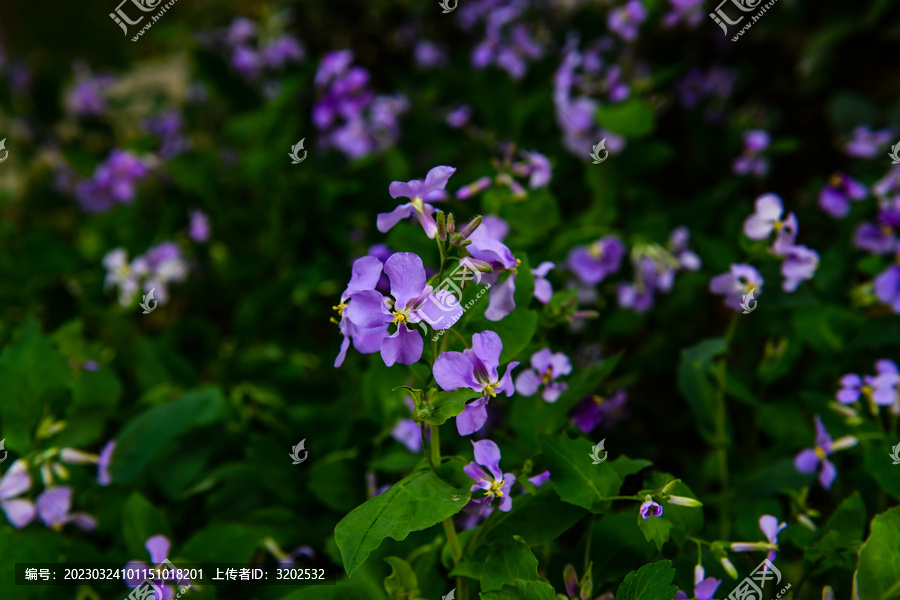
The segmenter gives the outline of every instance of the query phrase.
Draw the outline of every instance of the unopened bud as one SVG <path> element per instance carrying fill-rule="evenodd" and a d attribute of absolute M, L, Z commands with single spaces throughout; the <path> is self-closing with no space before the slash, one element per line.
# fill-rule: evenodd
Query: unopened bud
<path fill-rule="evenodd" d="M 70 464 L 96 464 L 99 459 L 98 455 L 71 448 L 61 448 L 59 452 L 59 458 L 64 462 Z"/>
<path fill-rule="evenodd" d="M 469 269 L 487 273 L 493 272 L 493 269 L 490 264 L 484 261 L 467 257 L 460 260 L 460 264 Z"/>
<path fill-rule="evenodd" d="M 466 199 L 479 192 L 487 188 L 491 185 L 491 181 L 490 177 L 485 176 L 463 187 L 456 192 L 456 198 L 461 200 Z"/>
<path fill-rule="evenodd" d="M 661 493 L 663 494 L 667 494 L 670 492 L 681 483 L 681 479 L 676 479 L 669 482 L 662 488 Z"/>
<path fill-rule="evenodd" d="M 817 527 L 808 515 L 802 514 L 797 517 L 798 522 L 799 522 L 809 529 L 810 531 L 815 532 L 817 531 Z"/>
<path fill-rule="evenodd" d="M 45 487 L 50 487 L 53 483 L 53 479 L 51 471 L 48 464 L 42 464 L 39 469 L 41 477 Z"/>
<path fill-rule="evenodd" d="M 859 442 L 859 440 L 853 436 L 844 436 L 832 442 L 832 451 L 837 451 L 849 448 L 856 446 Z"/>
<path fill-rule="evenodd" d="M 447 237 L 447 227 L 446 222 L 445 215 L 443 211 L 438 211 L 436 217 L 437 235 L 441 242 L 446 241 Z"/>
<path fill-rule="evenodd" d="M 450 233 L 455 232 L 455 225 L 454 218 L 452 213 L 450 213 L 447 217 L 447 232 Z"/>
<path fill-rule="evenodd" d="M 734 579 L 738 579 L 738 573 L 735 567 L 727 557 L 721 557 L 720 561 L 725 571 Z"/>
<path fill-rule="evenodd" d="M 683 506 L 688 507 L 699 507 L 703 506 L 702 502 L 692 498 L 679 496 L 669 496 L 667 501 L 671 504 Z"/>
<path fill-rule="evenodd" d="M 52 471 L 56 474 L 56 476 L 65 481 L 69 479 L 69 471 L 60 463 L 53 463 L 51 467 Z"/>
<path fill-rule="evenodd" d="M 754 543 L 740 542 L 736 542 L 729 545 L 732 552 L 765 551 L 777 550 L 777 546 L 767 542 L 758 542 Z"/>
<path fill-rule="evenodd" d="M 468 239 L 480 225 L 483 219 L 481 215 L 476 215 L 460 232 L 460 236 L 464 239 Z"/>

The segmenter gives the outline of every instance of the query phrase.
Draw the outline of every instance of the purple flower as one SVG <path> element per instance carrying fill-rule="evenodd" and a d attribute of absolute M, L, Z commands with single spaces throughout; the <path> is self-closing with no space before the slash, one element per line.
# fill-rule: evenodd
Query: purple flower
<path fill-rule="evenodd" d="M 779 220 L 785 208 L 779 195 L 769 193 L 758 197 L 755 202 L 755 213 L 745 220 L 743 228 L 748 238 L 755 240 L 761 240 L 767 238 L 773 230 L 777 232 L 775 241 L 771 250 L 778 255 L 783 255 L 793 246 L 798 230 L 798 223 L 794 213 L 790 213 L 783 221 Z"/>
<path fill-rule="evenodd" d="M 264 64 L 262 56 L 258 51 L 246 46 L 238 46 L 233 49 L 231 57 L 231 65 L 234 70 L 244 77 L 251 80 L 256 79 L 261 75 Z"/>
<path fill-rule="evenodd" d="M 861 395 L 869 399 L 879 406 L 891 406 L 897 401 L 897 387 L 900 382 L 900 371 L 894 361 L 884 359 L 876 362 L 877 376 L 865 376 L 861 378 L 856 374 L 851 373 L 843 376 L 840 381 L 841 388 L 836 395 L 837 400 L 843 404 L 851 404 L 857 402 Z"/>
<path fill-rule="evenodd" d="M 443 390 L 448 391 L 464 388 L 483 393 L 482 397 L 468 404 L 456 420 L 459 435 L 469 435 L 481 429 L 487 420 L 487 411 L 486 406 L 490 397 L 494 397 L 501 392 L 510 398 L 515 392 L 511 371 L 521 363 L 513 361 L 509 364 L 502 378 L 498 377 L 499 360 L 502 349 L 502 339 L 493 331 L 485 331 L 473 335 L 472 347 L 462 352 L 443 352 L 435 361 L 433 369 L 435 380 Z"/>
<path fill-rule="evenodd" d="M 746 294 L 752 291 L 760 291 L 763 283 L 763 278 L 755 268 L 746 264 L 732 264 L 729 272 L 713 277 L 710 283 L 710 289 L 712 293 L 725 296 L 725 305 L 733 310 L 742 311 L 741 303 Z"/>
<path fill-rule="evenodd" d="M 471 117 L 472 113 L 471 107 L 468 105 L 462 105 L 447 114 L 446 119 L 446 123 L 453 128 L 461 128 L 468 122 Z"/>
<path fill-rule="evenodd" d="M 298 40 L 288 35 L 282 35 L 269 41 L 262 49 L 262 59 L 270 68 L 279 69 L 285 64 L 290 61 L 297 62 L 301 61 L 305 56 L 305 50 Z"/>
<path fill-rule="evenodd" d="M 475 460 L 464 467 L 464 472 L 475 482 L 470 491 L 475 492 L 481 490 L 486 494 L 482 497 L 472 499 L 466 508 L 467 512 L 479 514 L 483 511 L 485 507 L 490 506 L 495 497 L 500 499 L 498 507 L 501 512 L 509 512 L 512 507 L 511 489 L 515 481 L 515 476 L 511 473 L 503 473 L 498 465 L 501 457 L 499 447 L 492 440 L 482 440 L 476 442 L 472 442 Z M 487 468 L 488 473 L 481 467 Z"/>
<path fill-rule="evenodd" d="M 819 195 L 819 206 L 831 216 L 838 219 L 845 218 L 850 211 L 850 200 L 860 201 L 866 197 L 867 191 L 865 186 L 842 173 L 834 173 Z"/>
<path fill-rule="evenodd" d="M 354 262 L 350 281 L 341 296 L 340 303 L 332 308 L 338 312 L 341 321 L 330 319 L 338 324 L 343 339 L 339 353 L 335 360 L 334 367 L 340 367 L 344 360 L 351 341 L 359 353 L 367 354 L 379 351 L 386 331 L 384 327 L 380 325 L 370 328 L 357 327 L 348 318 L 345 310 L 353 294 L 369 290 L 374 290 L 382 275 L 382 262 L 376 256 L 367 256 L 358 259 Z"/>
<path fill-rule="evenodd" d="M 448 62 L 446 52 L 437 44 L 428 40 L 419 40 L 415 46 L 414 53 L 416 64 L 423 69 L 437 68 L 443 66 Z"/>
<path fill-rule="evenodd" d="M 465 248 L 474 259 L 483 261 L 490 265 L 494 272 L 484 276 L 485 283 L 490 284 L 489 303 L 484 316 L 491 321 L 500 321 L 516 308 L 514 297 L 517 268 L 522 262 L 513 256 L 511 250 L 500 241 L 506 235 L 508 228 L 505 222 L 498 218 L 494 219 L 489 216 L 483 219 L 481 225 L 470 234 L 468 239 L 472 243 Z M 501 284 L 495 285 L 503 271 L 507 271 L 509 275 Z"/>
<path fill-rule="evenodd" d="M 624 389 L 618 389 L 611 396 L 605 397 L 598 395 L 587 396 L 577 405 L 572 409 L 571 418 L 573 424 L 585 433 L 590 433 L 600 424 L 607 428 L 624 417 L 624 407 L 627 401 L 627 395 Z"/>
<path fill-rule="evenodd" d="M 115 286 L 119 288 L 119 303 L 123 306 L 129 306 L 140 288 L 134 278 L 138 278 L 145 273 L 135 271 L 134 264 L 129 265 L 126 251 L 120 247 L 109 252 L 101 261 L 107 273 L 104 282 L 104 289 Z"/>
<path fill-rule="evenodd" d="M 0 480 L 0 507 L 6 515 L 9 522 L 17 529 L 21 529 L 31 522 L 36 517 L 36 510 L 34 505 L 31 501 L 17 497 L 28 491 L 32 485 L 32 478 L 27 474 L 25 461 L 19 459 L 12 463 Z"/>
<path fill-rule="evenodd" d="M 882 303 L 889 305 L 894 313 L 900 313 L 900 243 L 897 247 L 898 260 L 877 276 L 873 283 L 873 287 L 875 295 Z"/>
<path fill-rule="evenodd" d="M 421 425 L 410 419 L 401 419 L 393 429 L 391 433 L 392 437 L 406 446 L 411 452 L 416 453 L 420 452 L 422 448 L 422 437 Z M 415 407 L 414 400 L 408 396 L 404 398 L 404 402 L 412 413 Z"/>
<path fill-rule="evenodd" d="M 314 83 L 317 87 L 324 86 L 341 74 L 344 73 L 353 61 L 353 53 L 349 50 L 341 50 L 328 53 L 323 56 L 322 60 L 315 76 Z"/>
<path fill-rule="evenodd" d="M 417 180 L 407 182 L 393 181 L 388 188 L 393 199 L 400 197 L 409 198 L 410 202 L 401 205 L 389 213 L 380 213 L 377 218 L 377 227 L 380 232 L 385 233 L 395 226 L 399 221 L 414 214 L 419 220 L 429 238 L 433 239 L 438 230 L 432 214 L 438 210 L 425 201 L 442 198 L 449 179 L 457 169 L 453 167 L 445 166 L 438 166 L 431 169 L 426 176 L 425 181 Z"/>
<path fill-rule="evenodd" d="M 812 279 L 819 265 L 819 256 L 817 252 L 804 246 L 792 246 L 786 251 L 785 258 L 781 266 L 781 272 L 785 279 L 782 286 L 784 291 L 790 293 L 795 291 L 801 282 L 808 279 Z"/>
<path fill-rule="evenodd" d="M 672 231 L 668 243 L 668 249 L 680 264 L 682 269 L 691 271 L 695 271 L 699 269 L 701 265 L 701 261 L 699 257 L 687 247 L 690 237 L 690 233 L 687 227 L 681 226 Z"/>
<path fill-rule="evenodd" d="M 100 367 L 100 363 L 96 361 L 92 360 L 87 360 L 82 363 L 81 367 L 85 370 L 93 372 L 99 371 Z"/>
<path fill-rule="evenodd" d="M 897 241 L 892 227 L 887 224 L 876 225 L 869 223 L 861 223 L 854 236 L 854 243 L 856 247 L 870 252 L 876 254 L 888 254 L 896 247 Z"/>
<path fill-rule="evenodd" d="M 769 543 L 733 543 L 729 546 L 732 552 L 741 552 L 754 551 L 768 549 L 769 551 L 767 558 L 770 562 L 774 561 L 777 555 L 778 536 L 779 532 L 786 528 L 787 524 L 783 522 L 779 523 L 778 519 L 771 515 L 762 515 L 759 520 L 759 526 Z"/>
<path fill-rule="evenodd" d="M 669 0 L 671 7 L 670 12 L 665 15 L 663 23 L 666 28 L 671 28 L 682 22 L 690 29 L 694 29 L 702 22 L 703 18 L 702 0 Z"/>
<path fill-rule="evenodd" d="M 46 527 L 59 531 L 67 523 L 72 522 L 81 529 L 86 531 L 94 529 L 97 523 L 95 518 L 86 513 L 70 513 L 72 501 L 72 488 L 67 486 L 46 488 L 37 498 L 35 503 L 38 516 L 44 523 Z"/>
<path fill-rule="evenodd" d="M 826 457 L 838 450 L 854 446 L 857 442 L 856 437 L 846 436 L 834 442 L 821 421 L 820 415 L 815 415 L 816 432 L 816 439 L 814 448 L 802 450 L 794 459 L 795 468 L 800 472 L 806 474 L 819 471 L 819 481 L 823 488 L 830 489 L 837 474 L 836 467 Z"/>
<path fill-rule="evenodd" d="M 711 577 L 705 579 L 705 572 L 701 564 L 697 564 L 694 570 L 694 596 L 695 600 L 712 600 L 721 582 L 720 580 Z M 675 597 L 675 600 L 687 600 L 688 596 L 684 592 L 679 590 Z"/>
<path fill-rule="evenodd" d="M 158 151 L 159 155 L 164 158 L 170 158 L 181 154 L 191 146 L 191 140 L 182 134 L 182 116 L 176 111 L 168 111 L 144 120 L 143 127 L 145 131 L 161 139 L 162 143 Z"/>
<path fill-rule="evenodd" d="M 164 564 L 167 559 L 172 544 L 164 535 L 155 535 L 146 540 L 145 545 L 151 560 L 151 565 L 157 566 Z M 123 569 L 126 573 L 124 578 L 126 586 L 133 589 L 142 584 L 146 580 L 139 576 L 128 577 L 129 570 L 132 574 L 142 573 L 152 567 L 141 561 L 129 561 Z M 174 589 L 160 580 L 152 579 L 151 583 L 152 587 L 162 591 L 162 600 L 172 600 L 175 596 Z M 178 584 L 187 583 L 187 580 L 178 580 Z"/>
<path fill-rule="evenodd" d="M 226 34 L 227 43 L 232 46 L 240 45 L 248 41 L 256 35 L 257 25 L 252 21 L 243 17 L 236 17 L 228 28 Z"/>
<path fill-rule="evenodd" d="M 612 10 L 609 14 L 607 21 L 609 29 L 616 33 L 625 41 L 633 41 L 637 37 L 639 25 L 647 18 L 647 10 L 639 0 L 629 0 L 625 5 Z"/>
<path fill-rule="evenodd" d="M 524 170 L 523 174 L 530 177 L 528 185 L 530 189 L 536 189 L 547 186 L 551 178 L 551 167 L 550 162 L 542 153 L 523 151 L 526 160 L 527 166 Z"/>
<path fill-rule="evenodd" d="M 210 229 L 209 220 L 206 214 L 198 210 L 190 211 L 190 221 L 188 234 L 191 239 L 197 242 L 204 242 L 208 241 L 210 234 Z"/>
<path fill-rule="evenodd" d="M 530 362 L 532 368 L 522 371 L 516 378 L 515 387 L 521 395 L 528 397 L 533 395 L 542 387 L 542 397 L 546 402 L 553 403 L 568 389 L 568 384 L 555 381 L 560 377 L 571 374 L 572 366 L 567 356 L 562 353 L 552 353 L 549 348 L 545 348 L 532 355 Z"/>
<path fill-rule="evenodd" d="M 763 130 L 749 130 L 744 133 L 744 142 L 745 146 L 743 154 L 735 160 L 733 167 L 734 172 L 739 175 L 745 175 L 749 173 L 753 173 L 758 177 L 764 176 L 768 171 L 769 167 L 769 162 L 767 158 L 762 157 L 762 153 L 767 149 L 770 143 L 770 137 L 769 133 Z"/>
<path fill-rule="evenodd" d="M 568 266 L 584 284 L 591 285 L 599 283 L 607 276 L 619 270 L 625 248 L 617 236 L 609 235 L 587 246 L 579 246 L 572 249 L 568 256 Z"/>
<path fill-rule="evenodd" d="M 623 101 L 629 97 L 630 93 L 630 87 L 622 80 L 622 69 L 618 66 L 613 66 L 607 72 L 604 82 L 604 86 L 607 91 L 610 101 L 614 103 L 618 103 Z"/>
<path fill-rule="evenodd" d="M 75 61 L 72 66 L 76 74 L 76 82 L 69 90 L 66 97 L 66 108 L 69 113 L 77 117 L 85 117 L 101 115 L 107 110 L 106 91 L 114 84 L 115 80 L 112 76 L 105 74 L 92 75 L 87 65 L 80 61 Z"/>
<path fill-rule="evenodd" d="M 889 142 L 891 138 L 891 133 L 889 129 L 873 132 L 869 126 L 861 126 L 854 129 L 851 140 L 845 145 L 845 153 L 852 157 L 871 158 L 880 153 Z"/>
<path fill-rule="evenodd" d="M 647 495 L 644 500 L 639 509 L 640 514 L 644 520 L 654 517 L 660 517 L 663 512 L 663 508 L 660 504 L 653 502 L 651 496 Z"/>
<path fill-rule="evenodd" d="M 386 333 L 389 324 L 397 324 L 395 333 L 382 337 L 380 349 L 382 358 L 388 367 L 398 362 L 409 365 L 413 364 L 421 358 L 423 343 L 421 335 L 406 326 L 426 320 L 436 329 L 447 329 L 461 316 L 462 310 L 457 302 L 453 311 L 448 311 L 440 302 L 442 298 L 430 302 L 426 302 L 432 294 L 433 288 L 426 284 L 425 270 L 421 258 L 411 253 L 395 253 L 383 266 L 391 285 L 391 298 L 386 298 L 372 288 L 351 293 L 346 311 L 348 320 L 359 329 L 368 330 L 366 334 L 373 335 L 380 331 Z M 364 279 L 367 285 L 374 287 L 380 275 L 380 269 L 370 261 L 375 257 L 363 257 L 356 262 L 371 260 L 362 264 L 366 272 Z"/>
<path fill-rule="evenodd" d="M 555 264 L 548 261 L 544 261 L 536 268 L 531 270 L 534 280 L 534 297 L 544 304 L 547 304 L 551 299 L 553 294 L 553 290 L 550 282 L 546 280 L 546 276 L 551 270 L 555 268 Z"/>
<path fill-rule="evenodd" d="M 110 440 L 101 451 L 98 461 L 98 472 L 97 481 L 102 486 L 108 486 L 112 481 L 109 471 L 109 467 L 112 461 L 112 457 L 116 444 L 115 440 Z"/>
<path fill-rule="evenodd" d="M 135 183 L 146 176 L 148 172 L 148 168 L 142 160 L 130 152 L 116 149 L 110 155 L 105 162 L 97 166 L 92 179 L 79 183 L 76 187 L 76 196 L 83 210 L 87 212 L 106 212 L 117 202 L 129 205 L 135 198 Z"/>

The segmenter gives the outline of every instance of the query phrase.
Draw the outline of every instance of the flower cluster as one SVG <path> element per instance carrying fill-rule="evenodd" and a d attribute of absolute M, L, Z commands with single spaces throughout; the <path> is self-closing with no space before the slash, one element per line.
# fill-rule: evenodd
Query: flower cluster
<path fill-rule="evenodd" d="M 107 110 L 107 94 L 110 88 L 116 83 L 116 79 L 108 73 L 91 74 L 86 64 L 77 60 L 73 65 L 73 70 L 76 74 L 76 80 L 67 93 L 65 101 L 66 110 L 72 115 L 78 117 L 95 117 L 104 114 Z"/>
<path fill-rule="evenodd" d="M 470 32 L 483 22 L 485 30 L 485 37 L 472 51 L 472 65 L 478 70 L 494 65 L 504 70 L 514 79 L 521 79 L 526 74 L 528 61 L 543 57 L 543 47 L 532 34 L 527 23 L 523 18 L 527 5 L 526 0 L 514 0 L 510 3 L 499 0 L 477 0 L 460 7 L 459 20 L 463 29 Z"/>
<path fill-rule="evenodd" d="M 148 175 L 149 171 L 147 161 L 125 150 L 117 149 L 110 154 L 106 161 L 97 166 L 92 178 L 78 183 L 75 188 L 75 195 L 83 210 L 87 212 L 108 212 L 116 203 L 129 204 L 134 201 L 136 194 L 135 184 Z"/>
<path fill-rule="evenodd" d="M 159 138 L 161 143 L 158 152 L 160 158 L 171 158 L 183 153 L 190 148 L 192 144 L 191 140 L 182 134 L 183 122 L 181 114 L 173 109 L 147 119 L 143 122 L 143 127 L 146 132 Z"/>
<path fill-rule="evenodd" d="M 270 77 L 273 72 L 283 69 L 288 63 L 302 61 L 306 54 L 302 44 L 290 34 L 261 32 L 258 24 L 250 19 L 239 17 L 223 30 L 201 37 L 211 45 L 219 47 L 229 58 L 230 67 L 248 81 L 257 81 L 266 76 Z M 270 29 L 278 30 L 284 26 L 281 24 L 274 24 Z"/>
<path fill-rule="evenodd" d="M 532 190 L 548 186 L 551 178 L 551 165 L 546 156 L 537 152 L 521 151 L 522 160 L 514 161 L 515 146 L 507 143 L 504 147 L 502 160 L 495 160 L 493 165 L 497 173 L 493 178 L 486 176 L 480 178 L 458 190 L 455 195 L 457 199 L 466 199 L 487 189 L 493 184 L 508 188 L 515 199 L 525 199 L 528 194 L 525 189 L 514 177 L 528 177 L 528 188 Z"/>
<path fill-rule="evenodd" d="M 320 145 L 336 148 L 353 160 L 393 146 L 399 136 L 399 116 L 408 110 L 408 102 L 403 95 L 375 95 L 368 86 L 370 73 L 364 68 L 352 65 L 353 55 L 349 49 L 327 53 L 322 59 L 314 80 L 318 98 L 313 108 L 313 121 L 321 134 Z"/>
<path fill-rule="evenodd" d="M 740 175 L 746 175 L 751 173 L 758 177 L 761 177 L 767 174 L 769 169 L 769 160 L 762 155 L 770 144 L 770 137 L 769 133 L 763 130 L 750 130 L 745 132 L 743 137 L 744 145 L 744 150 L 741 156 L 736 159 L 733 166 L 734 173 Z"/>
<path fill-rule="evenodd" d="M 900 370 L 895 362 L 887 359 L 882 359 L 875 363 L 877 375 L 865 375 L 861 377 L 857 374 L 851 373 L 844 375 L 840 380 L 840 388 L 836 395 L 837 400 L 843 405 L 852 405 L 862 400 L 866 401 L 875 411 L 879 407 L 892 407 L 894 413 L 900 413 L 900 395 L 898 395 L 898 386 L 900 386 Z"/>
<path fill-rule="evenodd" d="M 119 292 L 119 302 L 123 307 L 132 305 L 141 287 L 141 280 L 143 280 L 143 290 L 148 293 L 154 289 L 154 298 L 161 306 L 169 300 L 168 287 L 170 283 L 183 281 L 188 273 L 188 265 L 182 254 L 180 247 L 173 242 L 164 242 L 150 248 L 144 255 L 137 256 L 129 264 L 127 252 L 124 248 L 117 248 L 108 253 L 102 261 L 107 272 L 103 288 L 116 287 Z"/>

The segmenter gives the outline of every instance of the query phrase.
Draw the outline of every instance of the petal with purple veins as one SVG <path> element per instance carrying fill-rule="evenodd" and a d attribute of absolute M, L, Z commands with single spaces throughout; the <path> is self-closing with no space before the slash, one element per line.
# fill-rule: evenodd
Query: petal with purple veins
<path fill-rule="evenodd" d="M 378 213 L 376 221 L 376 226 L 379 232 L 385 233 L 392 229 L 395 225 L 405 218 L 410 216 L 416 211 L 411 203 L 407 203 L 398 206 L 392 211 L 388 213 Z"/>
<path fill-rule="evenodd" d="M 395 300 L 395 309 L 400 310 L 408 308 L 410 301 L 417 299 L 422 293 L 426 285 L 426 279 L 424 266 L 420 257 L 413 253 L 405 252 L 398 252 L 391 256 L 384 264 L 384 271 L 391 283 L 391 294 Z"/>
<path fill-rule="evenodd" d="M 487 468 L 495 481 L 500 481 L 503 477 L 502 471 L 499 467 L 499 462 L 501 458 L 501 454 L 499 448 L 496 443 L 490 440 L 481 440 L 472 442 L 475 462 Z"/>
<path fill-rule="evenodd" d="M 381 355 L 385 365 L 389 367 L 398 362 L 405 365 L 410 365 L 418 362 L 422 355 L 423 347 L 424 343 L 420 334 L 416 331 L 409 330 L 406 325 L 401 323 L 393 335 L 388 336 L 383 339 L 381 349 Z"/>

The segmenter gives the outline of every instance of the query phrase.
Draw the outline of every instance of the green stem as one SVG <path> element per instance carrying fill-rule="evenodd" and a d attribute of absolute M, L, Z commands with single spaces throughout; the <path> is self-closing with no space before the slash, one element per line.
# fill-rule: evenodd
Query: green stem
<path fill-rule="evenodd" d="M 726 345 L 726 352 L 717 362 L 718 388 L 716 396 L 715 416 L 716 438 L 716 451 L 722 500 L 720 504 L 721 516 L 720 535 L 721 539 L 728 539 L 730 526 L 728 460 L 728 442 L 726 429 L 727 423 L 727 412 L 724 394 L 727 380 L 727 354 L 737 323 L 739 313 L 735 312 L 732 316 L 724 338 Z"/>
<path fill-rule="evenodd" d="M 595 520 L 595 516 L 592 514 L 589 519 L 587 535 L 585 548 L 584 561 L 584 566 L 583 573 L 588 573 L 590 562 L 589 555 L 590 557 L 590 551 L 593 527 Z"/>
<path fill-rule="evenodd" d="M 440 466 L 441 462 L 439 430 L 439 426 L 428 424 L 431 440 L 431 455 L 430 459 L 433 465 Z"/>

